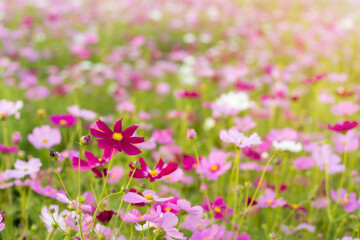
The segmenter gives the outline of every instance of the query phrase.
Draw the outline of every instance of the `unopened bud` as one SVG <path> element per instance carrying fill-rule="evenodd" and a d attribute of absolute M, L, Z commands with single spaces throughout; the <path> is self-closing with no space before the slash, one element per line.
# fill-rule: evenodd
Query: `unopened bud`
<path fill-rule="evenodd" d="M 49 211 L 49 213 L 53 214 L 54 212 L 55 214 L 55 209 L 54 208 L 50 208 Z"/>
<path fill-rule="evenodd" d="M 190 139 L 194 139 L 196 137 L 196 133 L 194 129 L 187 129 L 187 138 Z"/>
<path fill-rule="evenodd" d="M 51 160 L 56 161 L 58 159 L 59 155 L 59 153 L 55 151 L 50 150 L 49 153 L 49 154 L 51 158 Z"/>
<path fill-rule="evenodd" d="M 84 145 L 86 145 L 90 144 L 91 141 L 91 137 L 88 135 L 84 136 L 83 135 L 80 139 L 80 143 Z"/>

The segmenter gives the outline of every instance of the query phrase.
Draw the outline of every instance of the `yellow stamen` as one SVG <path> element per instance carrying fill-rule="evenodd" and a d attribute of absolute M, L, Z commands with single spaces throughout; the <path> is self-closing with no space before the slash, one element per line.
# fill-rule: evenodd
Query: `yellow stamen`
<path fill-rule="evenodd" d="M 219 207 L 215 207 L 214 210 L 216 213 L 220 213 L 221 212 L 221 208 Z"/>
<path fill-rule="evenodd" d="M 343 198 L 345 199 L 342 199 L 343 204 L 347 204 L 348 203 L 348 199 L 347 198 Z"/>
<path fill-rule="evenodd" d="M 214 172 L 218 170 L 219 169 L 218 165 L 214 165 L 211 167 L 211 171 Z"/>
<path fill-rule="evenodd" d="M 144 196 L 146 197 L 145 198 L 148 200 L 154 200 L 154 198 L 152 194 L 148 194 Z"/>
<path fill-rule="evenodd" d="M 154 176 L 158 174 L 158 171 L 156 170 L 151 170 L 150 173 L 151 176 Z"/>
<path fill-rule="evenodd" d="M 168 176 L 164 177 L 168 180 L 170 180 L 170 176 Z"/>
<path fill-rule="evenodd" d="M 195 162 L 192 166 L 193 169 L 194 167 L 194 170 L 197 166 L 197 164 Z"/>
<path fill-rule="evenodd" d="M 44 138 L 43 143 L 47 143 L 48 141 L 49 140 L 45 139 Z"/>
<path fill-rule="evenodd" d="M 63 119 L 59 121 L 59 123 L 61 126 L 65 126 L 67 122 L 65 122 L 67 121 Z"/>
<path fill-rule="evenodd" d="M 201 229 L 202 227 L 202 225 L 201 224 L 197 224 L 196 227 L 197 229 Z"/>
<path fill-rule="evenodd" d="M 101 162 L 102 160 L 102 158 L 98 158 L 98 161 Z"/>
<path fill-rule="evenodd" d="M 121 133 L 114 132 L 112 136 L 113 139 L 117 141 L 120 141 L 124 138 L 123 137 Z"/>
<path fill-rule="evenodd" d="M 61 155 L 65 158 L 69 157 L 69 154 L 70 153 L 66 152 Z"/>
<path fill-rule="evenodd" d="M 5 116 L 5 113 L 0 113 L 0 118 L 5 118 L 6 114 Z"/>
<path fill-rule="evenodd" d="M 165 210 L 166 211 L 170 211 L 172 209 L 170 207 L 166 207 Z"/>
<path fill-rule="evenodd" d="M 290 206 L 294 209 L 298 209 L 299 206 L 297 204 L 293 204 Z"/>
<path fill-rule="evenodd" d="M 26 172 L 27 170 L 28 172 L 28 168 L 27 168 L 22 169 Z"/>
<path fill-rule="evenodd" d="M 210 240 L 210 238 L 204 238 L 204 240 Z"/>
<path fill-rule="evenodd" d="M 142 216 L 138 217 L 138 220 L 143 220 L 143 218 L 145 217 Z"/>
<path fill-rule="evenodd" d="M 273 201 L 272 200 L 268 200 L 267 203 L 269 205 L 273 204 Z"/>

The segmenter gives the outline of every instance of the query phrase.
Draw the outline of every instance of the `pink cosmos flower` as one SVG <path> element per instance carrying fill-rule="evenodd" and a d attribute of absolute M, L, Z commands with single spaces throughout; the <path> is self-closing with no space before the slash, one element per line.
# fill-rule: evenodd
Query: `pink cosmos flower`
<path fill-rule="evenodd" d="M 198 215 L 202 215 L 203 211 L 202 207 L 198 206 L 191 207 L 191 203 L 183 199 L 178 199 L 180 200 L 177 200 L 176 204 L 171 203 L 167 203 L 169 204 L 167 205 L 176 211 L 180 211 L 182 210 L 187 213 Z"/>
<path fill-rule="evenodd" d="M 122 178 L 124 170 L 122 166 L 115 166 L 113 167 L 112 167 L 108 174 L 109 174 L 108 181 L 108 183 L 113 184 L 114 184 L 118 183 L 121 178 Z"/>
<path fill-rule="evenodd" d="M 183 239 L 183 233 L 181 233 L 174 227 L 177 225 L 178 221 L 178 219 L 175 214 L 170 212 L 167 212 L 163 214 L 163 215 L 160 222 L 154 224 L 156 228 L 161 229 L 161 230 L 163 233 L 162 237 L 166 239 L 167 240 L 179 239 Z"/>
<path fill-rule="evenodd" d="M 20 114 L 19 115 L 19 111 L 23 106 L 23 102 L 21 101 L 13 102 L 3 99 L 1 100 L 0 101 L 0 119 L 2 119 L 11 115 L 15 115 L 16 118 L 19 118 Z"/>
<path fill-rule="evenodd" d="M 357 197 L 356 193 L 352 193 L 348 194 L 346 190 L 342 188 L 336 191 L 336 192 L 333 190 L 332 189 L 330 194 L 332 198 L 332 199 L 344 207 L 344 210 L 347 212 L 352 212 L 360 208 L 360 199 L 357 199 Z"/>
<path fill-rule="evenodd" d="M 210 211 L 209 207 L 210 205 L 211 210 L 214 214 L 215 219 L 220 219 L 225 220 L 225 216 L 228 216 L 233 214 L 233 210 L 230 208 L 228 208 L 223 198 L 224 197 L 219 197 L 214 200 L 215 201 L 207 200 L 205 197 L 205 203 L 202 204 L 202 208 L 206 211 Z"/>
<path fill-rule="evenodd" d="M 155 141 L 160 144 L 172 144 L 174 143 L 174 139 L 173 141 L 172 136 L 174 133 L 171 129 L 158 129 L 160 130 L 156 130 L 153 132 L 153 136 L 152 136 Z"/>
<path fill-rule="evenodd" d="M 337 132 L 345 132 L 354 128 L 358 126 L 358 122 L 354 121 L 353 122 L 347 121 L 343 121 L 345 122 L 341 122 L 334 124 L 336 125 L 331 126 L 329 123 L 328 128 L 328 129 Z"/>
<path fill-rule="evenodd" d="M 66 193 L 62 190 L 59 191 L 59 190 L 52 188 L 50 187 L 52 186 L 47 186 L 43 187 L 41 186 L 39 181 L 37 180 L 33 180 L 30 185 L 31 188 L 37 193 L 44 196 L 56 199 L 57 194 L 60 193 L 64 194 Z"/>
<path fill-rule="evenodd" d="M 312 202 L 311 204 L 314 208 L 321 209 L 326 207 L 329 203 L 329 199 L 325 197 L 326 198 L 320 198 Z"/>
<path fill-rule="evenodd" d="M 326 144 L 322 144 L 321 146 L 317 146 L 313 149 L 312 154 L 312 158 L 314 158 L 319 169 L 322 170 L 326 169 L 330 174 L 333 174 L 343 172 L 345 168 L 341 163 L 341 158 L 337 155 L 333 153 L 330 147 L 330 145 Z"/>
<path fill-rule="evenodd" d="M 201 173 L 210 180 L 212 180 L 217 181 L 218 177 L 226 173 L 231 167 L 231 163 L 230 161 L 226 162 L 226 155 L 223 151 L 214 149 L 210 153 L 208 158 L 202 158 L 202 160 L 200 164 L 201 165 L 197 167 L 196 171 L 197 173 Z"/>
<path fill-rule="evenodd" d="M 201 96 L 201 94 L 199 92 L 195 91 L 180 90 L 176 90 L 174 93 L 175 97 L 180 98 L 200 98 Z"/>
<path fill-rule="evenodd" d="M 192 232 L 199 231 L 206 228 L 210 223 L 207 219 L 205 219 L 200 215 L 188 215 L 184 218 L 186 219 L 181 223 L 181 228 L 183 228 L 192 231 Z"/>
<path fill-rule="evenodd" d="M 266 140 L 270 142 L 278 141 L 276 142 L 278 142 L 286 140 L 292 141 L 296 141 L 299 137 L 299 133 L 296 131 L 290 128 L 285 128 L 281 129 L 271 129 L 269 133 L 266 137 Z"/>
<path fill-rule="evenodd" d="M 349 116 L 353 114 L 359 110 L 359 106 L 356 104 L 352 102 L 342 101 L 337 104 L 332 106 L 331 110 L 334 115 L 341 116 Z"/>
<path fill-rule="evenodd" d="M 5 220 L 3 216 L 0 214 L 0 232 L 4 230 L 5 226 L 4 221 Z"/>
<path fill-rule="evenodd" d="M 276 199 L 275 193 L 271 190 L 267 189 L 265 193 L 265 195 L 260 196 L 258 202 L 257 206 L 264 208 L 269 207 L 274 208 L 283 206 L 287 203 L 286 202 L 283 198 L 280 198 Z"/>
<path fill-rule="evenodd" d="M 66 150 L 62 151 L 59 155 L 58 159 L 56 160 L 61 161 L 62 161 L 66 159 L 71 159 L 72 161 L 73 157 L 77 157 L 79 156 L 79 152 L 75 150 Z"/>
<path fill-rule="evenodd" d="M 37 172 L 39 171 L 42 164 L 39 158 L 31 158 L 28 162 L 21 160 L 17 159 L 14 165 L 15 169 L 6 170 L 6 173 L 9 178 L 14 178 L 19 179 L 29 175 L 31 178 L 35 177 Z"/>
<path fill-rule="evenodd" d="M 136 155 L 142 152 L 136 147 L 133 144 L 141 143 L 145 141 L 143 137 L 132 137 L 138 126 L 133 125 L 126 129 L 122 131 L 122 119 L 116 122 L 114 128 L 114 132 L 103 122 L 99 119 L 96 123 L 98 130 L 91 128 L 90 131 L 93 136 L 97 138 L 99 148 L 104 149 L 104 155 L 111 156 L 114 149 L 120 152 L 124 151 L 128 155 Z"/>
<path fill-rule="evenodd" d="M 334 133 L 332 137 L 332 140 L 334 144 L 334 148 L 336 152 L 340 153 L 344 153 L 345 151 L 350 152 L 355 151 L 358 149 L 359 145 L 359 139 L 357 134 L 352 130 L 349 131 L 343 134 L 338 133 Z"/>
<path fill-rule="evenodd" d="M 161 202 L 172 199 L 173 197 L 164 198 L 160 198 L 154 191 L 150 190 L 146 190 L 143 192 L 143 196 L 133 192 L 130 192 L 126 193 L 124 197 L 124 201 L 130 203 L 149 203 L 153 201 L 157 202 Z"/>
<path fill-rule="evenodd" d="M 245 116 L 247 117 L 240 118 L 236 118 L 234 119 L 235 127 L 238 130 L 242 132 L 245 132 L 250 130 L 255 127 L 256 127 L 257 123 L 253 120 L 251 116 Z"/>
<path fill-rule="evenodd" d="M 77 120 L 73 115 L 69 114 L 55 114 L 50 117 L 50 120 L 54 126 L 61 126 L 72 127 L 77 121 Z"/>
<path fill-rule="evenodd" d="M 228 130 L 224 130 L 220 131 L 220 139 L 225 142 L 232 143 L 236 144 L 239 148 L 249 147 L 253 145 L 256 145 L 261 144 L 261 140 L 257 133 L 253 133 L 250 137 L 247 137 L 242 133 L 233 128 L 232 128 Z"/>
<path fill-rule="evenodd" d="M 67 111 L 74 116 L 78 118 L 81 118 L 88 121 L 93 121 L 96 117 L 97 114 L 91 110 L 81 109 L 76 105 L 72 105 L 72 106 L 67 107 Z"/>
<path fill-rule="evenodd" d="M 299 157 L 293 161 L 293 164 L 297 169 L 302 170 L 306 170 L 312 168 L 316 163 L 314 159 L 309 157 Z"/>
<path fill-rule="evenodd" d="M 136 209 L 134 209 L 121 216 L 121 219 L 126 222 L 138 223 L 141 222 L 149 221 L 156 222 L 160 220 L 160 214 L 159 214 L 153 209 L 149 210 L 151 211 L 151 213 L 147 213 L 143 215 Z"/>
<path fill-rule="evenodd" d="M 14 153 L 18 151 L 18 147 L 16 146 L 11 146 L 7 147 L 4 145 L 0 144 L 0 153 L 7 154 Z"/>
<path fill-rule="evenodd" d="M 132 171 L 130 171 L 129 176 L 130 176 L 134 173 L 132 172 L 135 171 L 135 172 L 133 176 L 135 178 L 147 178 L 151 181 L 149 182 L 153 182 L 156 180 L 154 179 L 159 179 L 170 174 L 175 171 L 178 167 L 178 164 L 174 162 L 170 162 L 165 167 L 162 159 L 160 159 L 158 163 L 154 169 L 152 170 L 148 167 L 143 158 L 140 158 L 139 162 L 140 166 L 139 170 L 138 168 L 135 169 L 132 161 L 129 165 L 130 167 L 133 171 Z"/>
<path fill-rule="evenodd" d="M 15 144 L 16 144 L 20 143 L 21 139 L 21 135 L 20 132 L 14 132 L 11 138 L 11 141 Z"/>
<path fill-rule="evenodd" d="M 67 210 L 63 210 L 60 214 L 59 211 L 59 206 L 57 205 L 50 205 L 48 209 L 46 206 L 43 207 L 41 211 L 41 215 L 39 215 L 40 219 L 44 222 L 46 229 L 47 227 L 48 232 L 52 232 L 56 226 L 56 225 L 54 221 L 54 218 L 56 222 L 61 229 L 67 229 L 67 226 L 65 222 L 65 218 L 70 215 L 70 212 Z M 52 215 L 49 211 L 51 210 L 49 209 L 54 210 L 54 213 Z"/>
<path fill-rule="evenodd" d="M 61 134 L 59 130 L 55 128 L 51 128 L 50 126 L 46 125 L 43 126 L 34 128 L 33 132 L 32 133 L 28 135 L 28 140 L 33 144 L 35 148 L 39 149 L 44 148 L 48 148 L 48 149 L 55 145 L 59 144 L 61 141 Z"/>

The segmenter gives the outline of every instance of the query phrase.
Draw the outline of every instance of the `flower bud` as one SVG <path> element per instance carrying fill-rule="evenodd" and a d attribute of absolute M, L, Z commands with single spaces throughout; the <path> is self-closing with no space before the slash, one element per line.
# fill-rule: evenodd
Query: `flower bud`
<path fill-rule="evenodd" d="M 53 208 L 49 208 L 49 213 L 53 214 L 54 212 L 55 214 L 55 209 Z"/>
<path fill-rule="evenodd" d="M 80 139 L 80 143 L 84 145 L 86 145 L 90 144 L 91 140 L 91 139 L 90 135 L 85 135 L 87 136 L 82 136 Z"/>
<path fill-rule="evenodd" d="M 194 129 L 187 129 L 187 138 L 190 139 L 194 139 L 196 137 L 196 133 Z"/>
<path fill-rule="evenodd" d="M 134 161 L 133 163 L 133 167 L 136 169 L 140 169 L 141 167 L 141 165 L 139 161 Z"/>
<path fill-rule="evenodd" d="M 21 136 L 20 132 L 16 132 L 12 135 L 12 139 L 11 137 L 13 143 L 16 144 L 20 142 L 21 140 Z"/>
<path fill-rule="evenodd" d="M 55 151 L 50 150 L 49 153 L 49 154 L 51 158 L 51 160 L 56 161 L 58 159 L 59 155 L 59 153 Z"/>

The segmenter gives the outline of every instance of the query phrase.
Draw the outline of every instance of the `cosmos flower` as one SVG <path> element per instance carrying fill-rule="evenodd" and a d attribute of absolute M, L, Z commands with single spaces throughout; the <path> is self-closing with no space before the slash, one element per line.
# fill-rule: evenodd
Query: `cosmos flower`
<path fill-rule="evenodd" d="M 154 191 L 150 190 L 146 190 L 143 192 L 143 196 L 133 192 L 129 192 L 125 194 L 124 200 L 125 202 L 134 203 L 149 203 L 153 201 L 157 202 L 161 202 L 172 199 L 173 197 L 164 198 L 160 198 Z"/>
<path fill-rule="evenodd" d="M 240 149 L 245 147 L 249 147 L 253 145 L 257 145 L 261 144 L 261 140 L 257 133 L 253 133 L 252 135 L 248 137 L 233 128 L 232 128 L 228 130 L 221 130 L 220 133 L 220 139 L 225 142 L 229 143 L 233 143 L 237 145 Z"/>
<path fill-rule="evenodd" d="M 358 199 L 356 193 L 350 193 L 348 194 L 346 190 L 342 188 L 336 191 L 332 190 L 330 192 L 331 198 L 338 203 L 343 206 L 345 211 L 348 212 L 352 212 L 360 208 L 360 199 Z"/>
<path fill-rule="evenodd" d="M 132 145 L 144 142 L 144 137 L 134 137 L 132 136 L 138 127 L 138 126 L 133 125 L 126 129 L 122 131 L 122 119 L 116 122 L 113 131 L 103 122 L 99 119 L 96 123 L 99 130 L 91 128 L 90 131 L 93 136 L 97 138 L 98 146 L 106 152 L 105 156 L 111 156 L 114 149 L 119 152 L 123 151 L 128 155 L 136 155 L 142 153 L 136 146 Z"/>
<path fill-rule="evenodd" d="M 285 140 L 280 142 L 274 141 L 273 144 L 274 148 L 282 151 L 297 152 L 303 151 L 302 150 L 302 143 L 293 141 Z"/>
<path fill-rule="evenodd" d="M 257 206 L 264 208 L 269 207 L 274 208 L 283 206 L 287 203 L 286 202 L 283 198 L 280 198 L 276 199 L 275 194 L 272 190 L 267 189 L 265 195 L 260 196 L 258 201 Z"/>
<path fill-rule="evenodd" d="M 69 114 L 55 114 L 51 116 L 50 115 L 50 120 L 54 126 L 59 126 L 64 127 L 64 126 L 68 127 L 72 127 L 77 121 L 77 120 L 73 115 Z"/>
<path fill-rule="evenodd" d="M 33 144 L 35 148 L 39 149 L 43 148 L 47 148 L 48 149 L 55 145 L 59 144 L 61 141 L 61 134 L 59 130 L 55 128 L 51 128 L 50 126 L 46 125 L 43 126 L 34 128 L 32 133 L 28 135 L 28 140 Z"/>
<path fill-rule="evenodd" d="M 343 132 L 343 133 L 354 128 L 358 126 L 358 122 L 354 121 L 350 122 L 351 121 L 345 121 L 343 122 L 339 122 L 332 126 L 329 123 L 328 128 L 329 130 L 337 132 Z"/>
<path fill-rule="evenodd" d="M 174 227 L 177 225 L 178 221 L 178 219 L 175 214 L 170 212 L 167 212 L 162 215 L 161 220 L 160 222 L 154 224 L 157 229 L 161 230 L 162 236 L 164 238 L 167 240 L 178 239 L 183 239 L 183 233 L 181 233 Z"/>
<path fill-rule="evenodd" d="M 42 165 L 40 159 L 36 158 L 31 158 L 28 162 L 21 160 L 17 159 L 14 165 L 15 169 L 10 169 L 6 170 L 7 177 L 19 179 L 29 175 L 31 177 L 35 177 L 36 173 L 39 172 L 40 168 Z"/>
<path fill-rule="evenodd" d="M 352 102 L 342 101 L 337 104 L 332 106 L 331 110 L 334 115 L 341 116 L 349 116 L 353 114 L 359 110 L 359 106 L 356 104 Z"/>
<path fill-rule="evenodd" d="M 203 157 L 202 160 L 196 170 L 198 174 L 199 173 L 202 173 L 204 177 L 209 178 L 207 179 L 215 181 L 219 178 L 218 177 L 226 173 L 231 167 L 231 163 L 230 161 L 226 162 L 226 155 L 223 151 L 214 149 L 210 153 L 208 158 Z"/>
<path fill-rule="evenodd" d="M 3 216 L 0 214 L 0 232 L 4 230 L 5 226 L 4 221 L 5 220 Z"/>
<path fill-rule="evenodd" d="M 214 201 L 208 200 L 205 197 L 205 203 L 202 204 L 202 208 L 206 211 L 210 211 L 210 209 L 211 207 L 211 210 L 214 214 L 215 219 L 220 219 L 225 220 L 225 217 L 233 214 L 233 210 L 230 208 L 228 208 L 223 198 L 224 197 L 217 197 Z"/>
<path fill-rule="evenodd" d="M 176 211 L 181 211 L 181 210 L 187 213 L 198 215 L 202 215 L 203 211 L 202 207 L 198 206 L 191 207 L 191 206 L 190 202 L 189 202 L 184 199 L 181 199 L 177 200 L 176 204 L 170 203 L 167 205 Z"/>
<path fill-rule="evenodd" d="M 71 213 L 67 210 L 63 210 L 60 214 L 59 211 L 59 206 L 57 205 L 50 205 L 48 209 L 46 206 L 43 207 L 41 211 L 41 215 L 39 215 L 40 219 L 44 222 L 46 229 L 47 227 L 48 232 L 52 232 L 56 226 L 56 225 L 54 221 L 54 218 L 56 222 L 59 227 L 64 230 L 65 229 L 67 229 L 67 226 L 65 222 L 65 217 L 66 217 Z M 53 214 L 50 213 L 50 211 L 53 211 Z"/>
<path fill-rule="evenodd" d="M 11 146 L 7 147 L 4 145 L 0 144 L 0 153 L 7 154 L 14 153 L 18 151 L 18 147 L 16 146 Z"/>
<path fill-rule="evenodd" d="M 0 101 L 0 119 L 3 119 L 11 115 L 15 115 L 16 118 L 19 118 L 20 114 L 19 111 L 23 106 L 23 102 L 21 101 L 13 102 L 3 99 L 1 100 Z"/>
<path fill-rule="evenodd" d="M 135 178 L 147 178 L 152 182 L 156 180 L 154 179 L 159 179 L 170 174 L 175 171 L 178 167 L 178 164 L 174 162 L 170 162 L 165 167 L 162 159 L 160 159 L 158 163 L 153 170 L 150 169 L 142 158 L 141 157 L 139 161 L 140 165 L 140 168 L 135 168 L 133 162 L 129 164 L 130 167 L 133 171 L 132 171 L 130 171 L 129 176 L 130 176 L 134 173 L 132 172 L 135 171 L 135 172 L 133 176 Z"/>
<path fill-rule="evenodd" d="M 126 222 L 138 223 L 139 222 L 152 221 L 152 222 L 161 220 L 160 219 L 161 210 L 159 213 L 155 211 L 157 210 L 151 209 L 150 212 L 143 215 L 136 209 L 132 209 L 134 210 L 131 210 L 127 213 L 121 216 L 121 219 Z"/>
<path fill-rule="evenodd" d="M 81 118 L 88 121 L 93 121 L 95 119 L 97 114 L 91 110 L 81 109 L 76 105 L 72 105 L 72 106 L 67 107 L 68 112 L 74 116 L 78 118 Z"/>

